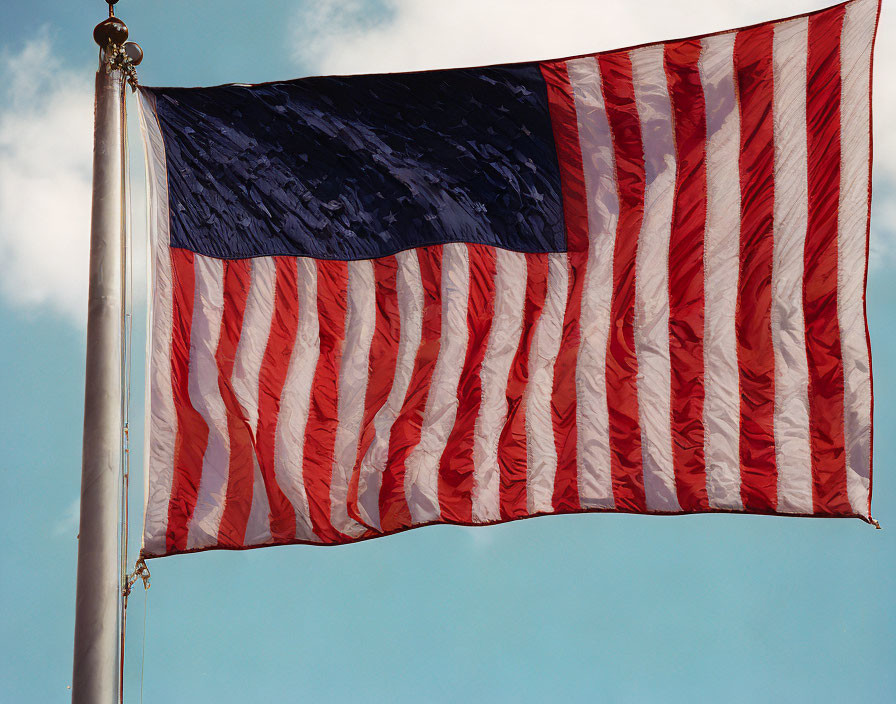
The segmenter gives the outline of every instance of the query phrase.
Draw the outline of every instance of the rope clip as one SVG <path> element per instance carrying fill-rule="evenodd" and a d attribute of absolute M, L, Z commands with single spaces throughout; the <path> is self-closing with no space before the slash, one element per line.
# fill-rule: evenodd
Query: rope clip
<path fill-rule="evenodd" d="M 122 594 L 125 598 L 130 594 L 133 586 L 138 579 L 142 579 L 145 591 L 150 588 L 150 572 L 143 558 L 141 557 L 136 560 L 134 571 L 127 576 Z"/>

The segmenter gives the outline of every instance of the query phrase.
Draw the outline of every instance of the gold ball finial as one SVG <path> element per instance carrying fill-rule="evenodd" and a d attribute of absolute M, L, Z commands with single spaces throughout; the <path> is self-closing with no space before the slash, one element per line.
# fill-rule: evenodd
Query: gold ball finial
<path fill-rule="evenodd" d="M 110 17 L 97 25 L 94 30 L 93 35 L 96 42 L 100 47 L 105 49 L 110 44 L 121 46 L 126 40 L 128 36 L 128 29 L 124 22 L 116 17 Z"/>
<path fill-rule="evenodd" d="M 138 66 L 141 62 L 143 58 L 143 51 L 139 44 L 132 41 L 128 41 L 123 46 L 123 52 L 133 66 Z"/>

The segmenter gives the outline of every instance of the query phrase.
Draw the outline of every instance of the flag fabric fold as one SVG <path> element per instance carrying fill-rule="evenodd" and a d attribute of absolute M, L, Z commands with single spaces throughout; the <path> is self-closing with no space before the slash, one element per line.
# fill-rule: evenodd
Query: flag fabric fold
<path fill-rule="evenodd" d="M 201 550 L 297 543 L 342 544 L 433 523 L 486 524 L 552 513 L 607 511 L 655 514 L 729 512 L 870 519 L 872 407 L 870 353 L 864 304 L 870 201 L 872 52 L 879 0 L 854 0 L 808 15 L 705 36 L 553 61 L 401 74 L 308 78 L 271 84 L 139 89 L 150 193 L 151 281 L 144 555 L 152 557 Z"/>

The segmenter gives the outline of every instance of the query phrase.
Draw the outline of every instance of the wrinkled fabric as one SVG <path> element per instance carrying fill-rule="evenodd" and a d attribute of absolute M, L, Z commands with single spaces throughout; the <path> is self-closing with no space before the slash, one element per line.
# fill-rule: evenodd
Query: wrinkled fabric
<path fill-rule="evenodd" d="M 294 543 L 342 544 L 435 523 L 480 525 L 540 515 L 593 511 L 659 514 L 730 512 L 871 519 L 871 372 L 864 303 L 869 214 L 871 53 L 879 6 L 876 0 L 854 0 L 816 13 L 726 33 L 538 64 L 400 75 L 309 79 L 283 83 L 203 89 L 141 89 L 141 116 L 149 163 L 152 294 L 144 556 Z"/>
<path fill-rule="evenodd" d="M 171 245 L 218 258 L 288 255 L 332 259 L 368 259 L 414 247 L 447 242 L 477 242 L 519 251 L 546 252 L 566 250 L 559 174 L 544 85 L 537 64 L 419 73 L 310 78 L 251 86 L 232 85 L 202 89 L 144 88 L 153 97 L 167 153 Z"/>

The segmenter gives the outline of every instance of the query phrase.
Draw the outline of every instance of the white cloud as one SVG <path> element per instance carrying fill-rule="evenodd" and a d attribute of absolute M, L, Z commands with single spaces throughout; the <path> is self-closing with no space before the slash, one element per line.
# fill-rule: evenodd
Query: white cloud
<path fill-rule="evenodd" d="M 642 0 L 638 3 L 585 0 L 455 0 L 449 3 L 414 0 L 320 0 L 313 9 L 299 10 L 295 19 L 294 52 L 296 59 L 324 73 L 359 73 L 415 70 L 554 58 L 725 29 L 815 9 L 818 0 L 754 0 L 750 3 L 721 3 L 705 0 Z"/>
<path fill-rule="evenodd" d="M 748 3 L 722 3 L 711 0 L 642 0 L 638 2 L 597 2 L 593 0 L 454 0 L 448 3 L 417 0 L 322 0 L 311 10 L 299 11 L 294 18 L 293 53 L 297 64 L 319 74 L 342 74 L 418 70 L 553 58 L 687 36 L 736 27 L 810 11 L 824 5 L 826 0 L 754 0 Z M 892 184 L 896 184 L 896 133 L 888 128 L 896 121 L 896 94 L 884 81 L 896 68 L 896 43 L 879 40 L 875 57 L 875 210 L 872 239 L 872 267 L 896 266 L 896 200 Z M 882 13 L 879 36 L 892 36 L 896 21 L 891 13 Z"/>
<path fill-rule="evenodd" d="M 52 532 L 54 537 L 70 536 L 77 535 L 80 518 L 80 498 L 74 498 L 59 515 L 59 517 L 53 526 Z"/>
<path fill-rule="evenodd" d="M 93 109 L 92 87 L 88 81 L 89 72 L 73 70 L 64 66 L 54 57 L 49 40 L 44 37 L 28 43 L 19 53 L 0 56 L 3 98 L 0 113 L 0 292 L 8 302 L 28 307 L 46 306 L 76 321 L 85 319 L 89 231 Z"/>
<path fill-rule="evenodd" d="M 94 104 L 92 70 L 88 66 L 71 68 L 58 59 L 46 31 L 39 38 L 26 44 L 18 53 L 0 53 L 0 250 L 0 294 L 6 303 L 29 309 L 51 310 L 80 328 L 86 324 Z M 139 136 L 130 143 L 132 179 L 135 306 L 144 300 L 145 199 Z M 129 133 L 137 136 L 135 115 L 129 115 Z"/>
<path fill-rule="evenodd" d="M 879 163 L 880 155 L 876 149 L 875 160 L 875 170 L 877 177 L 873 195 L 872 212 L 872 227 L 869 259 L 871 263 L 872 271 L 886 269 L 896 269 L 896 183 L 893 179 L 893 175 L 896 165 L 891 162 L 886 164 Z"/>
<path fill-rule="evenodd" d="M 475 549 L 486 551 L 490 549 L 495 544 L 498 532 L 494 530 L 484 530 L 484 526 L 464 526 L 460 528 L 467 536 Z"/>

